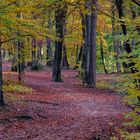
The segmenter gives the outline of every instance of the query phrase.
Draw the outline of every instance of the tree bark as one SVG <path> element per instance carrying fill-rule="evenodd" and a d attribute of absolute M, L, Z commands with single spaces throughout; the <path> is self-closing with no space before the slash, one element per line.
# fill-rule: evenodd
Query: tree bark
<path fill-rule="evenodd" d="M 2 44 L 0 42 L 0 106 L 4 106 L 3 92 L 2 87 L 3 83 L 2 72 L 2 51 L 1 53 L 2 49 L 1 46 L 2 48 Z"/>
<path fill-rule="evenodd" d="M 69 69 L 69 65 L 67 55 L 67 50 L 65 45 L 63 45 L 63 54 L 62 67 L 64 69 Z"/>
<path fill-rule="evenodd" d="M 32 53 L 32 66 L 33 68 L 36 64 L 37 55 L 36 50 L 36 46 L 37 42 L 35 36 L 32 40 L 32 50 L 33 48 Z"/>
<path fill-rule="evenodd" d="M 84 42 L 83 55 L 83 71 L 84 69 L 83 76 L 83 83 L 85 83 L 89 86 L 95 88 L 96 88 L 96 35 L 97 19 L 97 1 L 95 0 L 87 0 L 89 1 L 85 1 L 85 8 L 88 12 L 85 16 L 84 20 L 82 20 L 82 24 L 85 25 L 85 29 L 83 30 L 84 40 L 85 44 Z"/>
<path fill-rule="evenodd" d="M 63 55 L 62 62 L 62 68 L 65 69 L 69 69 L 69 65 L 67 55 L 67 51 L 66 44 L 63 44 L 63 53 L 62 57 Z M 66 24 L 67 24 L 66 20 L 67 8 L 64 9 L 66 9 L 63 16 L 64 16 L 63 19 L 63 29 L 64 37 L 66 35 L 67 31 Z"/>
<path fill-rule="evenodd" d="M 38 42 L 37 55 L 37 63 L 40 64 L 42 59 L 42 51 L 41 53 L 42 49 L 42 44 L 43 44 L 42 40 L 39 40 Z"/>
<path fill-rule="evenodd" d="M 4 49 L 2 49 L 2 54 L 4 60 L 6 57 L 6 50 Z"/>
<path fill-rule="evenodd" d="M 52 67 L 53 65 L 53 54 L 51 46 L 52 43 L 51 38 L 50 40 L 47 36 L 46 38 L 47 50 L 46 60 L 47 64 L 47 66 Z"/>
<path fill-rule="evenodd" d="M 120 48 L 119 41 L 116 41 L 115 36 L 117 33 L 115 31 L 115 20 L 116 19 L 112 19 L 112 29 L 113 43 L 114 50 L 115 54 L 116 66 L 117 74 L 121 73 L 121 66 L 119 60 L 118 62 L 120 53 Z M 113 5 L 112 8 L 112 16 L 115 18 L 115 5 Z"/>
<path fill-rule="evenodd" d="M 24 57 L 24 46 L 23 41 L 19 41 L 17 42 L 18 50 L 18 68 L 19 78 L 18 76 L 19 80 L 20 81 L 22 81 L 20 82 L 24 81 L 24 70 L 25 66 Z"/>
<path fill-rule="evenodd" d="M 90 15 L 91 9 L 91 0 L 89 0 L 85 2 L 85 7 L 88 12 L 85 16 L 85 21 L 86 22 L 82 21 L 84 25 L 85 23 L 85 30 L 83 31 L 84 35 L 85 43 L 84 42 L 83 55 L 83 70 L 84 68 L 83 77 L 83 83 L 87 83 L 85 84 L 90 85 L 89 70 L 89 65 L 90 61 L 89 63 L 90 59 L 89 60 L 90 56 L 90 45 L 91 41 L 90 43 L 91 31 L 91 13 Z"/>
<path fill-rule="evenodd" d="M 9 54 L 12 54 L 12 62 L 11 71 L 16 72 L 18 72 L 18 52 L 17 41 L 13 41 L 13 46 L 14 50 L 13 54 L 11 53 Z M 9 50 L 9 52 L 10 52 L 10 51 Z"/>
<path fill-rule="evenodd" d="M 91 35 L 90 40 L 90 57 L 89 62 L 90 60 L 89 67 L 89 85 L 94 88 L 96 88 L 96 37 L 97 21 L 97 0 L 92 0 L 92 4 L 91 11 L 92 11 L 91 16 L 91 28 L 90 37 Z"/>
<path fill-rule="evenodd" d="M 63 20 L 65 16 L 65 12 L 64 8 L 65 8 L 64 6 L 60 5 L 61 6 L 57 8 L 55 12 L 56 28 L 56 32 L 57 40 L 55 42 L 55 47 L 54 62 L 53 71 L 52 80 L 55 82 L 60 82 L 62 81 L 61 76 L 61 65 L 62 55 L 62 51 L 64 36 L 63 29 L 64 31 L 63 27 L 64 29 L 64 23 L 63 25 L 64 21 Z"/>
<path fill-rule="evenodd" d="M 46 65 L 50 67 L 54 66 L 53 65 L 53 56 L 52 45 L 51 47 L 52 43 L 52 40 L 50 38 L 46 37 L 46 48 L 47 46 L 46 53 Z M 52 20 L 49 14 L 48 24 L 48 28 L 51 29 L 52 29 Z"/>
<path fill-rule="evenodd" d="M 83 83 L 87 82 L 86 81 L 85 78 L 86 80 L 85 75 L 85 71 L 86 65 L 85 67 L 86 61 L 86 17 L 82 11 L 80 11 L 81 18 L 82 30 L 83 43 L 80 49 L 79 56 L 78 57 L 78 61 L 82 60 L 81 61 L 81 66 L 80 64 L 81 69 L 80 74 L 81 75 L 83 79 Z M 85 3 L 85 8 L 87 8 L 86 5 L 86 0 Z"/>
<path fill-rule="evenodd" d="M 76 48 L 76 57 L 75 61 L 76 59 L 75 63 L 76 61 L 75 69 L 78 68 L 79 68 L 80 61 L 82 61 L 82 51 L 83 53 L 82 49 L 83 51 L 83 46 L 80 47 L 80 50 L 78 45 Z"/>
<path fill-rule="evenodd" d="M 120 50 L 121 46 L 121 42 L 119 40 L 116 42 L 116 46 L 115 44 L 114 48 L 116 55 L 116 62 L 117 74 L 120 74 L 121 72 L 121 63 L 119 61 L 120 52 L 122 52 Z"/>
<path fill-rule="evenodd" d="M 103 47 L 102 43 L 100 43 L 100 47 L 101 57 L 102 63 L 104 70 L 105 73 L 108 73 L 107 69 L 105 65 L 105 61 L 104 54 Z"/>

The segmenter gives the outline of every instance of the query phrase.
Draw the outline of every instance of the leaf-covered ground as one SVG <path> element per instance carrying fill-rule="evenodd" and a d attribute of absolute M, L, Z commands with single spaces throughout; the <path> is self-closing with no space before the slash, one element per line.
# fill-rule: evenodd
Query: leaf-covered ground
<path fill-rule="evenodd" d="M 104 90 L 88 88 L 83 87 L 82 82 L 76 77 L 78 72 L 70 70 L 62 72 L 64 82 L 60 83 L 55 83 L 51 81 L 51 71 L 32 72 L 30 71 L 26 72 L 26 76 L 25 81 L 26 85 L 33 88 L 33 93 L 23 93 L 25 94 L 17 93 L 6 93 L 7 103 L 6 110 L 2 110 L 0 113 L 0 139 L 3 140 L 109 140 L 111 136 L 117 135 L 117 131 L 121 127 L 123 120 L 123 113 L 129 111 L 122 101 L 122 98 L 116 94 L 108 90 Z M 11 95 L 17 98 L 11 99 L 7 99 Z"/>

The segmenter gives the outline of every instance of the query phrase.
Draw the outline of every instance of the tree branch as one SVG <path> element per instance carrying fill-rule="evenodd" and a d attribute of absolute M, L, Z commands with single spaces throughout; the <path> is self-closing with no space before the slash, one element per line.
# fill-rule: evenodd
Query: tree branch
<path fill-rule="evenodd" d="M 120 22 L 120 19 L 118 19 L 107 13 L 103 11 L 98 8 L 97 9 L 98 11 L 103 14 L 111 18 Z"/>
<path fill-rule="evenodd" d="M 3 44 L 16 39 L 18 37 L 15 37 L 11 38 L 6 39 L 8 40 L 1 41 L 1 44 Z M 29 35 L 20 35 L 20 37 L 23 37 L 32 36 L 28 34 Z"/>
<path fill-rule="evenodd" d="M 133 2 L 139 6 L 140 6 L 140 0 L 132 0 Z"/>

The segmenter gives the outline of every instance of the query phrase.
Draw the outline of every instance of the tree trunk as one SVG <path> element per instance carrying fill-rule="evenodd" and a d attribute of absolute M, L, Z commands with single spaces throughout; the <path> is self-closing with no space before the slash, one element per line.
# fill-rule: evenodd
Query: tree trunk
<path fill-rule="evenodd" d="M 47 36 L 46 38 L 47 50 L 46 60 L 47 62 L 47 66 L 52 67 L 53 65 L 53 54 L 51 46 L 52 43 L 51 38 L 50 40 Z"/>
<path fill-rule="evenodd" d="M 117 74 L 120 74 L 121 72 L 121 65 L 119 61 L 120 52 L 122 52 L 120 50 L 121 46 L 121 42 L 119 40 L 115 43 L 118 43 L 113 47 L 115 47 L 114 50 L 115 48 L 116 58 L 116 62 Z"/>
<path fill-rule="evenodd" d="M 2 49 L 2 54 L 4 60 L 6 57 L 6 50 L 4 49 Z"/>
<path fill-rule="evenodd" d="M 69 65 L 67 55 L 67 50 L 65 45 L 63 45 L 63 54 L 62 67 L 64 69 L 69 69 Z"/>
<path fill-rule="evenodd" d="M 90 15 L 91 9 L 91 1 L 89 0 L 85 2 L 86 6 L 86 10 L 89 12 L 85 15 L 85 32 L 84 34 L 85 38 L 84 36 L 85 42 L 83 52 L 83 67 L 84 71 L 83 76 L 83 83 L 87 83 L 85 84 L 90 85 L 89 70 L 89 65 L 90 61 L 89 63 L 90 59 L 89 60 L 90 56 L 90 45 L 91 41 L 90 43 L 91 31 L 91 13 Z"/>
<path fill-rule="evenodd" d="M 38 54 L 37 55 L 38 63 L 41 63 L 41 55 L 42 45 L 39 45 L 38 48 Z"/>
<path fill-rule="evenodd" d="M 119 41 L 116 41 L 115 36 L 116 35 L 115 28 L 115 20 L 116 19 L 112 19 L 112 30 L 113 42 L 115 55 L 116 65 L 117 74 L 121 73 L 121 69 L 120 62 L 118 61 L 120 53 L 120 48 Z M 115 18 L 115 5 L 113 5 L 112 8 L 112 16 Z"/>
<path fill-rule="evenodd" d="M 85 75 L 85 71 L 86 65 L 85 67 L 86 61 L 86 17 L 82 11 L 80 11 L 81 18 L 82 30 L 83 43 L 80 49 L 80 50 L 78 58 L 79 62 L 81 59 L 81 67 L 80 65 L 81 69 L 80 74 L 81 75 L 83 79 L 83 83 L 87 82 L 86 81 L 85 78 L 86 80 Z M 85 5 L 86 5 L 86 1 L 85 0 Z M 87 8 L 86 6 L 84 7 Z"/>
<path fill-rule="evenodd" d="M 69 69 L 69 65 L 67 55 L 67 51 L 66 44 L 63 44 L 63 53 L 62 57 L 63 55 L 62 64 L 62 68 L 65 69 Z M 63 21 L 63 29 L 64 37 L 66 35 L 67 31 L 66 24 L 66 20 L 67 8 L 64 9 L 66 9 L 64 14 Z"/>
<path fill-rule="evenodd" d="M 78 59 L 77 62 L 78 60 L 78 64 L 82 59 L 83 46 L 81 46 L 80 49 L 77 59 Z"/>
<path fill-rule="evenodd" d="M 76 59 L 75 63 L 76 61 L 75 69 L 78 68 L 79 68 L 80 61 L 82 60 L 82 51 L 83 53 L 82 49 L 83 51 L 83 46 L 80 47 L 80 51 L 79 49 L 79 46 L 77 46 L 76 49 Z"/>
<path fill-rule="evenodd" d="M 2 47 L 1 49 L 2 45 L 1 43 L 0 46 L 0 106 L 4 106 L 3 92 L 2 87 L 3 83 L 2 72 L 2 51 L 1 53 L 2 49 L 1 51 Z"/>
<path fill-rule="evenodd" d="M 79 46 L 76 46 L 75 57 L 76 55 L 75 60 L 75 65 L 74 69 L 78 68 L 79 61 L 78 56 L 79 58 Z"/>
<path fill-rule="evenodd" d="M 87 0 L 89 1 L 85 1 L 85 7 L 88 12 L 85 16 L 85 22 L 83 19 L 82 22 L 83 26 L 85 23 L 85 28 L 83 32 L 85 44 L 84 43 L 83 54 L 83 70 L 84 68 L 83 77 L 83 83 L 85 83 L 89 86 L 95 88 L 96 88 L 96 34 L 97 18 L 97 1 L 95 0 Z"/>
<path fill-rule="evenodd" d="M 124 16 L 123 7 L 123 0 L 115 0 L 117 9 L 118 11 L 119 17 L 121 20 Z M 125 44 L 125 50 L 127 53 L 128 54 L 132 53 L 132 50 L 128 39 L 124 44 Z M 135 63 L 133 62 L 129 62 L 128 67 L 130 68 L 131 72 L 132 73 L 138 72 L 137 71 L 135 68 Z M 127 34 L 127 30 L 126 26 L 124 22 L 122 22 L 121 25 L 123 33 L 126 37 Z M 130 60 L 133 59 L 133 56 L 132 55 L 128 57 L 128 61 L 132 61 Z"/>
<path fill-rule="evenodd" d="M 37 41 L 36 43 L 36 38 L 33 38 L 32 41 L 32 50 L 33 48 L 32 53 L 32 67 L 36 66 L 37 53 L 36 52 L 36 47 Z"/>
<path fill-rule="evenodd" d="M 11 71 L 16 72 L 18 72 L 18 49 L 17 42 L 13 41 L 14 53 L 12 55 L 12 62 Z M 9 50 L 9 52 L 10 52 L 10 51 Z"/>
<path fill-rule="evenodd" d="M 25 65 L 24 58 L 24 46 L 23 41 L 18 41 L 17 45 L 18 47 L 18 66 L 19 78 L 18 76 L 19 80 L 20 81 L 22 81 L 20 82 L 24 81 L 24 69 Z"/>
<path fill-rule="evenodd" d="M 38 42 L 37 55 L 37 63 L 40 64 L 42 59 L 42 52 L 41 54 L 42 48 L 42 44 L 43 44 L 42 40 L 39 40 Z"/>
<path fill-rule="evenodd" d="M 96 88 L 96 37 L 97 21 L 97 0 L 92 0 L 91 11 L 92 11 L 91 16 L 91 28 L 90 37 L 91 35 L 90 40 L 90 56 L 89 63 L 90 61 L 89 66 L 89 85 L 94 88 Z"/>
<path fill-rule="evenodd" d="M 64 36 L 63 29 L 64 27 L 63 20 L 65 17 L 65 11 L 63 6 L 61 4 L 60 7 L 56 9 L 55 14 L 56 26 L 56 30 L 57 40 L 55 42 L 55 47 L 54 62 L 53 71 L 52 80 L 56 82 L 60 82 L 62 81 L 61 76 L 61 65 L 62 55 L 62 51 Z"/>
<path fill-rule="evenodd" d="M 46 47 L 47 45 L 46 54 L 46 65 L 50 67 L 54 66 L 53 65 L 53 56 L 52 45 L 51 47 L 52 43 L 52 40 L 50 38 L 46 37 Z M 49 14 L 48 24 L 48 28 L 51 29 L 52 29 L 52 20 Z"/>
<path fill-rule="evenodd" d="M 105 65 L 105 61 L 103 48 L 102 44 L 101 42 L 100 47 L 101 57 L 102 63 L 104 70 L 105 73 L 108 73 L 107 69 Z"/>

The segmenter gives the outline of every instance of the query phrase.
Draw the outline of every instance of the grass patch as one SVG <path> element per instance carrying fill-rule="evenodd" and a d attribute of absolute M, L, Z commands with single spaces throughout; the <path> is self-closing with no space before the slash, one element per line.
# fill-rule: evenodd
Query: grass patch
<path fill-rule="evenodd" d="M 109 84 L 105 82 L 100 82 L 98 83 L 97 84 L 97 88 L 102 89 L 110 89 Z"/>
<path fill-rule="evenodd" d="M 5 83 L 4 81 L 3 90 L 5 92 L 19 93 L 32 93 L 33 89 L 32 91 L 32 88 L 30 88 L 20 83 L 13 81 L 6 81 Z"/>

